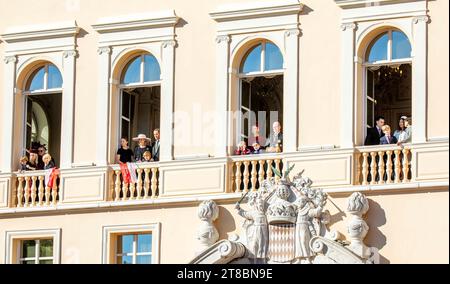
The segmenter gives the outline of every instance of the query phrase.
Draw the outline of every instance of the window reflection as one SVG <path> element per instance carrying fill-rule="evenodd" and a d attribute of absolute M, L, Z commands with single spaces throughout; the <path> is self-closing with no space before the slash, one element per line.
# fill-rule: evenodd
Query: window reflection
<path fill-rule="evenodd" d="M 379 38 L 375 40 L 370 49 L 369 57 L 368 58 L 368 62 L 374 62 L 378 61 L 387 60 L 388 59 L 387 55 L 388 49 L 388 42 L 389 38 L 388 33 L 383 33 Z"/>
<path fill-rule="evenodd" d="M 279 70 L 283 68 L 283 57 L 278 47 L 272 43 L 268 43 L 266 44 L 265 53 L 265 69 L 266 71 L 271 70 Z"/>
<path fill-rule="evenodd" d="M 397 31 L 393 31 L 392 34 L 392 59 L 410 58 L 411 56 L 411 46 L 409 41 L 407 37 L 404 33 Z"/>

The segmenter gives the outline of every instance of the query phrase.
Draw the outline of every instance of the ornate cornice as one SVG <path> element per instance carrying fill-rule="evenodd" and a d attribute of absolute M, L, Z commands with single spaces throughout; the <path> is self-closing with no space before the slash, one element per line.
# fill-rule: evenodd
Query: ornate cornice
<path fill-rule="evenodd" d="M 176 47 L 177 43 L 177 41 L 175 40 L 166 40 L 168 41 L 163 41 L 162 44 L 162 48 L 172 47 Z"/>
<path fill-rule="evenodd" d="M 63 57 L 65 58 L 72 57 L 76 57 L 78 54 L 77 50 L 68 50 L 63 52 Z"/>
<path fill-rule="evenodd" d="M 17 57 L 15 56 L 5 56 L 4 59 L 3 59 L 6 64 L 12 63 L 16 63 L 17 61 Z"/>
<path fill-rule="evenodd" d="M 107 33 L 119 31 L 124 30 L 137 30 L 137 29 L 161 27 L 174 26 L 178 23 L 179 19 L 174 10 L 165 10 L 167 11 L 162 11 L 143 14 L 139 14 L 119 16 L 111 17 L 101 18 L 96 24 L 92 25 L 93 29 L 99 33 Z"/>
<path fill-rule="evenodd" d="M 293 36 L 297 36 L 297 38 L 300 34 L 300 30 L 298 29 L 290 29 L 285 31 L 285 36 L 288 37 Z"/>
<path fill-rule="evenodd" d="M 67 37 L 73 37 L 78 33 L 80 29 L 75 21 L 66 21 L 68 22 L 63 22 L 47 24 L 43 25 L 23 26 L 15 27 L 8 28 L 5 33 L 1 35 L 4 40 L 9 43 L 13 42 L 33 40 L 37 39 L 58 38 L 66 36 Z"/>
<path fill-rule="evenodd" d="M 429 16 L 425 15 L 422 16 L 414 17 L 412 21 L 415 25 L 416 24 L 420 22 L 423 22 L 428 23 L 429 21 Z"/>
<path fill-rule="evenodd" d="M 226 35 L 220 35 L 222 36 L 217 36 L 216 39 L 216 43 L 221 44 L 219 43 L 225 42 L 229 43 L 231 40 L 230 36 Z"/>
<path fill-rule="evenodd" d="M 105 53 L 109 55 L 109 53 L 110 55 L 112 51 L 111 47 L 101 47 L 99 48 L 98 48 L 97 52 L 100 56 L 101 55 Z"/>
<path fill-rule="evenodd" d="M 352 22 L 348 22 L 350 23 L 344 23 L 340 25 L 342 26 L 340 26 L 342 31 L 346 31 L 348 29 L 355 30 L 357 26 L 356 23 Z"/>
<path fill-rule="evenodd" d="M 302 11 L 303 5 L 297 0 L 285 0 L 283 1 L 278 1 L 270 3 L 263 3 L 259 2 L 236 4 L 229 4 L 220 6 L 216 11 L 210 13 L 211 18 L 218 22 L 225 21 L 243 19 L 253 18 L 260 17 L 267 17 L 281 15 L 294 14 L 298 14 Z"/>

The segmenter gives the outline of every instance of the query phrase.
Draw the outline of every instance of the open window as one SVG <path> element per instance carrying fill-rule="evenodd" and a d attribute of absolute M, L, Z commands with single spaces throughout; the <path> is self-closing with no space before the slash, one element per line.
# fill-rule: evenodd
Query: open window
<path fill-rule="evenodd" d="M 25 96 L 25 126 L 24 145 L 29 149 L 33 142 L 39 142 L 46 145 L 48 153 L 53 157 L 56 164 L 59 164 L 60 158 L 61 132 L 62 100 L 62 86 L 63 80 L 60 72 L 56 66 L 52 64 L 45 64 L 32 72 L 27 82 L 24 94 Z"/>
<path fill-rule="evenodd" d="M 365 123 L 366 129 L 374 126 L 376 117 L 381 116 L 385 117 L 385 121 L 394 131 L 398 126 L 400 116 L 406 116 L 411 117 L 412 111 L 412 70 L 411 45 L 407 36 L 403 32 L 393 29 L 384 32 L 380 34 L 370 43 L 366 52 L 364 67 L 366 76 L 365 101 Z"/>
<path fill-rule="evenodd" d="M 137 145 L 131 139 L 142 133 L 147 135 L 147 137 L 153 138 L 153 130 L 160 128 L 161 84 L 161 72 L 159 64 L 156 58 L 150 54 L 141 54 L 132 58 L 125 67 L 121 77 L 121 83 L 120 87 L 121 91 L 120 102 L 120 133 L 119 138 L 125 137 L 129 139 L 131 150 Z"/>
<path fill-rule="evenodd" d="M 277 46 L 271 42 L 264 40 L 251 47 L 244 57 L 241 64 L 239 72 L 240 84 L 240 119 L 238 126 L 237 144 L 241 141 L 246 141 L 249 145 L 249 140 L 254 135 L 253 130 L 256 124 L 259 128 L 260 144 L 265 142 L 260 140 L 269 136 L 274 122 L 279 121 L 282 125 L 283 121 L 283 82 L 284 78 L 283 61 L 283 55 Z"/>

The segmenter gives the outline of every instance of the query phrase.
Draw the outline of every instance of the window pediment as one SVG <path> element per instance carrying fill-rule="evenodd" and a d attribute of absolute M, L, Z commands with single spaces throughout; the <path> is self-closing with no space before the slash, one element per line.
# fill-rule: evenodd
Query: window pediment
<path fill-rule="evenodd" d="M 298 28 L 298 17 L 303 8 L 303 4 L 301 4 L 299 0 L 286 0 L 282 1 L 278 1 L 265 3 L 255 2 L 236 4 L 228 4 L 219 6 L 216 10 L 210 13 L 210 17 L 218 23 L 218 31 L 221 32 L 231 34 L 250 30 L 255 31 L 281 29 L 287 29 Z"/>
<path fill-rule="evenodd" d="M 178 22 L 180 18 L 176 15 L 174 10 L 168 10 L 151 13 L 138 14 L 101 18 L 92 26 L 94 30 L 100 34 L 99 40 L 100 46 L 109 46 L 133 44 L 158 41 L 173 40 L 175 35 L 175 26 Z"/>
<path fill-rule="evenodd" d="M 178 23 L 179 17 L 176 15 L 174 10 L 167 10 L 154 13 L 139 14 L 118 16 L 112 17 L 107 17 L 99 19 L 97 23 L 91 26 L 98 32 L 101 33 L 115 32 L 118 31 L 160 27 L 174 26 Z"/>
<path fill-rule="evenodd" d="M 60 22 L 28 26 L 19 26 L 7 28 L 5 32 L 0 37 L 7 43 L 6 52 L 14 54 L 27 53 L 37 53 L 52 50 L 66 50 L 75 49 L 75 39 L 80 29 L 77 25 L 76 21 L 68 21 L 64 22 Z"/>
<path fill-rule="evenodd" d="M 415 0 L 376 0 L 378 1 L 370 0 L 335 0 L 336 4 L 340 7 L 344 9 L 358 8 L 363 7 L 377 6 L 384 5 L 395 4 L 409 2 L 418 2 Z"/>

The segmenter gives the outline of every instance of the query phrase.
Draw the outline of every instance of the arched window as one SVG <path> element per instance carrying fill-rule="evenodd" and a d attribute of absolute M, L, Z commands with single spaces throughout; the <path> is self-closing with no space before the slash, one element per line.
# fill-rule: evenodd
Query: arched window
<path fill-rule="evenodd" d="M 61 90 L 62 86 L 62 77 L 57 67 L 52 64 L 47 64 L 35 70 L 31 75 L 26 88 L 26 91 L 33 92 L 45 91 L 57 89 Z"/>
<path fill-rule="evenodd" d="M 120 104 L 121 108 L 120 119 L 119 138 L 128 138 L 132 150 L 138 144 L 131 138 L 136 137 L 140 134 L 144 134 L 154 142 L 153 131 L 160 128 L 160 112 L 161 72 L 159 64 L 155 56 L 145 53 L 134 57 L 125 65 L 121 78 L 121 100 Z M 155 161 L 159 161 L 159 157 L 153 157 Z"/>
<path fill-rule="evenodd" d="M 407 59 L 411 58 L 411 46 L 409 41 L 407 37 L 403 32 L 395 30 L 390 30 L 379 35 L 369 46 L 366 58 L 366 62 L 370 63 L 383 62 L 383 61 L 388 62 L 399 60 Z"/>
<path fill-rule="evenodd" d="M 152 55 L 148 54 L 144 54 L 136 57 L 129 62 L 125 68 L 121 83 L 125 85 L 134 84 L 144 84 L 146 83 L 160 81 L 160 77 L 161 71 L 157 59 Z"/>
<path fill-rule="evenodd" d="M 284 77 L 283 62 L 284 64 L 283 56 L 280 50 L 274 43 L 264 40 L 249 48 L 240 65 L 240 70 L 239 74 L 240 82 L 240 106 L 241 114 L 238 128 L 237 143 L 245 140 L 250 148 L 258 135 L 260 146 L 265 146 L 267 138 L 271 135 L 273 123 L 277 121 L 282 123 L 283 117 L 283 85 Z M 259 127 L 259 135 L 255 131 L 255 125 Z"/>
<path fill-rule="evenodd" d="M 364 66 L 366 70 L 365 84 L 366 106 L 365 124 L 366 128 L 375 127 L 375 117 L 382 116 L 385 118 L 385 123 L 391 126 L 392 134 L 398 128 L 400 116 L 411 116 L 412 109 L 411 92 L 412 81 L 411 56 L 412 49 L 408 37 L 402 32 L 398 30 L 392 29 L 378 35 L 368 46 L 365 56 L 365 61 Z"/>
<path fill-rule="evenodd" d="M 270 42 L 265 41 L 258 44 L 249 50 L 244 58 L 240 70 L 240 74 L 261 73 L 273 71 L 279 71 L 283 69 L 283 57 L 278 47 L 274 44 Z"/>
<path fill-rule="evenodd" d="M 59 163 L 61 138 L 62 93 L 62 86 L 63 82 L 61 74 L 58 68 L 52 64 L 48 63 L 40 66 L 31 73 L 27 81 L 24 93 L 25 97 L 25 111 L 26 115 L 25 128 L 25 144 L 27 148 L 31 147 L 34 141 L 46 146 L 48 152 L 54 159 L 56 163 Z"/>

